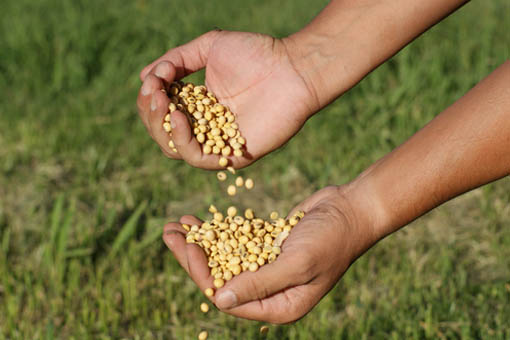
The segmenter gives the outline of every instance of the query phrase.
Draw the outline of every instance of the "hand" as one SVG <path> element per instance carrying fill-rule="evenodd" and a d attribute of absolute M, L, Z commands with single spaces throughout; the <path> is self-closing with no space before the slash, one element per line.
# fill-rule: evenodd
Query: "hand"
<path fill-rule="evenodd" d="M 328 187 L 319 191 L 296 207 L 293 211 L 302 210 L 306 212 L 305 216 L 293 229 L 282 247 L 282 252 L 274 263 L 263 265 L 257 272 L 244 272 L 226 283 L 211 299 L 220 310 L 238 317 L 280 324 L 295 321 L 307 314 L 336 283 L 354 260 L 375 242 L 370 226 L 362 222 L 355 213 L 346 195 L 347 187 Z M 213 287 L 213 278 L 210 274 L 205 254 L 198 245 L 185 243 L 185 230 L 178 223 L 169 223 L 165 228 L 163 239 L 183 267 L 203 292 L 207 287 Z M 198 224 L 199 220 L 192 216 L 181 217 L 181 223 Z"/>
<path fill-rule="evenodd" d="M 320 108 L 313 92 L 291 62 L 292 58 L 285 41 L 261 34 L 223 31 L 211 31 L 186 44 L 170 50 L 161 57 L 143 69 L 139 77 L 144 81 L 139 93 L 137 103 L 140 116 L 150 134 L 167 156 L 176 159 L 183 159 L 192 166 L 209 169 L 218 169 L 218 155 L 205 155 L 193 135 L 185 115 L 180 112 L 172 113 L 173 139 L 177 152 L 172 152 L 168 145 L 170 138 L 161 126 L 168 109 L 169 100 L 162 90 L 170 83 L 205 67 L 206 71 L 206 87 L 217 96 L 220 102 L 226 104 L 235 115 L 241 134 L 247 141 L 244 157 L 231 157 L 230 162 L 237 168 L 245 167 L 259 158 L 281 146 L 297 133 L 309 116 Z"/>

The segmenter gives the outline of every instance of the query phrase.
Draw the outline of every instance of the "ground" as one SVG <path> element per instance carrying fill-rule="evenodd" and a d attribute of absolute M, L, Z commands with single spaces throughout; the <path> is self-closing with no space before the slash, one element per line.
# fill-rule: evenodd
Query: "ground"
<path fill-rule="evenodd" d="M 326 1 L 248 1 L 242 6 L 232 6 L 232 1 L 105 1 L 6 0 L 0 15 L 0 132 L 0 339 L 194 339 L 200 329 L 208 329 L 213 339 L 258 339 L 260 323 L 236 319 L 215 311 L 203 316 L 198 307 L 204 298 L 160 240 L 163 224 L 188 212 L 204 217 L 209 203 L 229 204 L 212 172 L 192 168 L 182 163 L 166 159 L 144 130 L 135 109 L 139 69 L 165 51 L 213 28 L 256 31 L 282 37 L 299 29 L 325 5 Z M 271 326 L 267 339 L 504 339 L 510 338 L 510 180 L 506 178 L 453 200 L 378 243 L 352 266 L 343 279 L 309 315 L 293 325 Z M 274 209 L 282 213 L 324 185 L 345 183 L 401 143 L 509 57 L 510 4 L 503 0 L 472 2 L 429 31 L 308 122 L 302 131 L 283 148 L 241 172 L 254 178 L 256 187 L 251 194 L 240 196 L 239 206 L 250 206 L 263 215 Z M 203 83 L 203 72 L 190 78 Z"/>

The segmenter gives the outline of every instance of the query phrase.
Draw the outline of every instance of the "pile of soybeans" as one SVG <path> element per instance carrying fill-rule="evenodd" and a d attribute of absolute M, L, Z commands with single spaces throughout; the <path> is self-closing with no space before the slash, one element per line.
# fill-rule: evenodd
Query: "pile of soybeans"
<path fill-rule="evenodd" d="M 264 265 L 274 262 L 280 253 L 282 244 L 289 235 L 292 229 L 304 216 L 304 211 L 299 211 L 287 219 L 281 218 L 276 211 L 271 212 L 268 221 L 256 216 L 251 208 L 245 209 L 243 213 L 234 206 L 230 206 L 225 213 L 220 212 L 213 204 L 208 209 L 213 216 L 199 225 L 181 225 L 187 231 L 186 242 L 199 245 L 207 256 L 214 287 L 206 288 L 204 294 L 211 298 L 214 294 L 214 288 L 219 289 L 228 281 L 246 271 L 254 272 Z M 170 113 L 177 110 L 187 115 L 196 140 L 202 145 L 202 153 L 220 155 L 219 164 L 222 168 L 226 168 L 230 173 L 235 174 L 235 168 L 228 166 L 228 156 L 242 157 L 246 141 L 240 134 L 234 115 L 227 106 L 219 103 L 215 96 L 202 85 L 198 86 L 178 81 L 172 83 L 167 94 L 170 98 L 169 113 L 164 117 L 163 127 L 171 136 Z M 254 185 L 252 179 L 239 176 L 227 188 L 228 195 L 232 196 L 236 195 L 238 188 L 244 187 L 250 191 Z M 218 181 L 225 181 L 228 175 L 223 171 L 218 171 L 217 175 Z M 203 302 L 199 308 L 206 314 L 209 310 L 209 306 Z M 207 331 L 201 331 L 198 340 L 205 340 L 208 336 Z M 173 151 L 177 151 L 171 139 L 168 145 Z M 264 326 L 259 330 L 263 334 L 267 333 L 268 327 Z"/>
<path fill-rule="evenodd" d="M 213 154 L 220 155 L 219 164 L 222 167 L 226 167 L 228 163 L 227 157 L 231 155 L 238 157 L 244 156 L 242 149 L 246 142 L 244 138 L 240 135 L 234 114 L 225 106 L 219 103 L 215 95 L 208 91 L 204 85 L 196 86 L 191 83 L 185 83 L 178 81 L 171 83 L 168 95 L 170 99 L 169 112 L 165 117 L 163 127 L 170 136 L 172 135 L 172 128 L 170 122 L 170 113 L 178 110 L 183 113 L 188 117 L 196 139 L 202 146 L 202 150 L 204 154 Z M 169 147 L 175 152 L 177 151 L 172 140 L 169 140 Z"/>

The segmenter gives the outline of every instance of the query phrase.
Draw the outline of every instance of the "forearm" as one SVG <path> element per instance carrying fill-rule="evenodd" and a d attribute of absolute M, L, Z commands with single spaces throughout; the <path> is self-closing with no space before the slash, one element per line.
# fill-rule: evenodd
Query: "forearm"
<path fill-rule="evenodd" d="M 323 107 L 353 86 L 370 72 L 405 46 L 420 34 L 468 1 L 463 0 L 332 0 L 310 24 L 300 31 L 284 39 L 292 55 L 292 61 L 316 96 L 319 106 Z"/>
<path fill-rule="evenodd" d="M 507 61 L 455 103 L 439 115 L 402 145 L 377 162 L 358 177 L 352 184 L 359 200 L 370 196 L 372 220 L 377 237 L 381 238 L 405 225 L 433 208 L 454 197 L 475 188 L 510 174 L 510 61 Z"/>

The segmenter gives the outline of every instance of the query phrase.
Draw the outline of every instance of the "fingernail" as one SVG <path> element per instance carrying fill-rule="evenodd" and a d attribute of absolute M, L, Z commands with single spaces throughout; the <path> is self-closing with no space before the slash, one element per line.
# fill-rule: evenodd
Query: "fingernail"
<path fill-rule="evenodd" d="M 155 74 L 155 75 L 161 78 L 165 78 L 167 74 L 167 69 L 165 65 L 164 64 L 160 64 L 156 67 Z"/>
<path fill-rule="evenodd" d="M 142 95 L 146 96 L 150 94 L 150 85 L 146 80 L 143 84 L 141 89 Z"/>
<path fill-rule="evenodd" d="M 237 298 L 235 294 L 230 290 L 224 290 L 226 291 L 221 291 L 216 297 L 215 301 L 218 308 L 223 309 L 229 309 L 236 306 L 237 304 Z"/>
<path fill-rule="evenodd" d="M 174 249 L 173 248 L 174 239 L 172 238 L 167 238 L 165 237 L 164 240 L 165 244 L 167 245 L 170 250 Z M 173 230 L 169 231 L 167 231 L 165 232 L 165 236 L 168 236 L 172 235 L 177 233 L 177 231 Z"/>
<path fill-rule="evenodd" d="M 153 96 L 151 102 L 151 111 L 155 111 L 157 108 L 156 100 L 155 96 Z"/>

